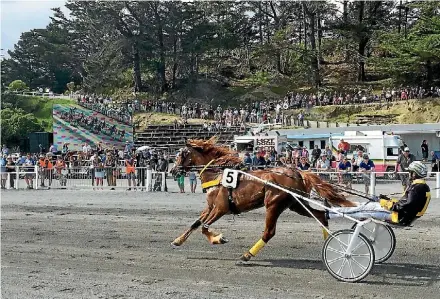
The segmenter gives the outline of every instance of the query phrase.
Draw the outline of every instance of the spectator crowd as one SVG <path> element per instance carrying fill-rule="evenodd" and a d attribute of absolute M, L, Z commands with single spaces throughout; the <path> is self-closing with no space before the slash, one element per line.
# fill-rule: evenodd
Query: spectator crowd
<path fill-rule="evenodd" d="M 135 150 L 132 144 L 127 142 L 123 151 L 115 148 L 104 149 L 99 142 L 93 149 L 88 143 L 84 143 L 81 151 L 69 151 L 68 144 L 64 144 L 62 150 L 58 151 L 56 145 L 51 145 L 47 153 L 42 151 L 39 153 L 16 156 L 11 155 L 7 146 L 3 146 L 0 159 L 1 171 L 1 188 L 6 190 L 6 181 L 9 177 L 9 187 L 14 189 L 14 184 L 17 178 L 17 172 L 23 178 L 28 189 L 34 189 L 35 165 L 38 170 L 39 186 L 50 189 L 54 179 L 58 179 L 62 187 L 67 185 L 67 179 L 89 179 L 92 187 L 98 189 L 103 187 L 105 178 L 108 187 L 114 190 L 118 179 L 124 178 L 128 180 L 128 190 L 135 189 L 146 190 L 146 169 L 148 168 L 156 172 L 166 173 L 168 169 L 169 159 L 164 153 L 149 148 Z M 162 179 L 167 179 L 161 175 L 156 175 L 152 191 L 161 191 L 162 185 Z"/>

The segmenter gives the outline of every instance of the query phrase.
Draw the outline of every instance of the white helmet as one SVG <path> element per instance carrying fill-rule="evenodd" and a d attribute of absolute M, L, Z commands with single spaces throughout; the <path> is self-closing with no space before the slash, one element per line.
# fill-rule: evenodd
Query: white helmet
<path fill-rule="evenodd" d="M 409 171 L 413 171 L 415 173 L 420 177 L 423 178 L 427 176 L 427 169 L 426 165 L 419 161 L 415 161 L 411 163 L 408 168 Z"/>

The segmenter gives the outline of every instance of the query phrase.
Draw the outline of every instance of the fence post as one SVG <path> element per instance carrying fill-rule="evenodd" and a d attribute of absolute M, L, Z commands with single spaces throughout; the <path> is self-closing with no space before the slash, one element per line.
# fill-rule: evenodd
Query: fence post
<path fill-rule="evenodd" d="M 166 180 L 166 172 L 161 172 L 162 179 L 161 181 L 162 185 L 161 188 L 162 192 L 165 192 Z"/>
<path fill-rule="evenodd" d="M 7 172 L 7 177 L 6 186 L 4 186 L 8 189 L 12 188 L 11 187 L 10 182 L 10 177 L 11 173 L 9 172 Z"/>
<path fill-rule="evenodd" d="M 16 166 L 16 176 L 15 189 L 17 189 L 18 191 L 19 187 L 19 175 L 20 173 L 19 166 Z"/>
<path fill-rule="evenodd" d="M 38 178 L 39 180 L 38 173 L 38 165 L 35 165 L 34 169 L 35 173 L 35 178 L 34 180 L 35 184 L 35 188 L 33 189 L 38 189 L 39 184 L 38 183 Z"/>
<path fill-rule="evenodd" d="M 372 172 L 370 174 L 370 195 L 377 195 L 375 194 L 376 180 L 376 173 Z"/>
<path fill-rule="evenodd" d="M 437 200 L 438 199 L 440 199 L 440 172 L 437 172 L 436 175 L 436 187 L 434 188 L 437 188 L 436 193 Z"/>
<path fill-rule="evenodd" d="M 152 189 L 152 170 L 150 165 L 148 165 L 147 168 L 147 174 L 146 178 L 147 180 L 146 185 L 146 189 L 147 191 L 151 191 Z"/>

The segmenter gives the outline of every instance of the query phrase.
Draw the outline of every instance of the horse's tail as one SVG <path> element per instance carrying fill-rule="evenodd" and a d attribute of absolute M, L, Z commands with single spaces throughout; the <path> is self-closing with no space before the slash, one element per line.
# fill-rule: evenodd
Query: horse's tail
<path fill-rule="evenodd" d="M 336 188 L 335 188 L 329 183 L 324 181 L 317 175 L 313 173 L 309 172 L 300 172 L 306 187 L 309 192 L 314 188 L 318 195 L 326 199 L 330 203 L 335 206 L 348 207 L 355 207 L 356 204 L 346 199 L 345 196 L 338 192 Z"/>

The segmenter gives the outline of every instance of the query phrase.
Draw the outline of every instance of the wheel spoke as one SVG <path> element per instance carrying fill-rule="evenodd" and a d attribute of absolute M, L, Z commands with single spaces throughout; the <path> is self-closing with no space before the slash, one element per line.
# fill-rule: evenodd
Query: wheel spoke
<path fill-rule="evenodd" d="M 341 266 L 337 272 L 337 273 L 340 277 L 342 271 L 344 267 L 347 262 L 347 259 L 344 259 Z"/>
<path fill-rule="evenodd" d="M 334 263 L 335 262 L 345 258 L 344 256 L 339 256 L 341 257 L 338 257 L 329 261 L 327 261 L 328 266 L 329 265 Z"/>
<path fill-rule="evenodd" d="M 362 257 L 369 256 L 371 255 L 367 253 L 365 254 L 351 254 L 352 257 Z"/>
<path fill-rule="evenodd" d="M 361 241 L 361 242 L 358 243 L 355 247 L 355 249 L 354 247 L 350 253 L 356 252 L 362 245 L 365 245 L 365 243 Z"/>
<path fill-rule="evenodd" d="M 354 278 L 355 276 L 351 261 L 349 259 L 348 263 L 350 271 L 351 277 Z"/>
<path fill-rule="evenodd" d="M 330 251 L 341 254 L 343 257 L 345 254 L 346 253 L 335 249 L 331 247 L 327 247 L 327 250 Z"/>
<path fill-rule="evenodd" d="M 354 263 L 356 263 L 358 267 L 359 267 L 363 270 L 361 271 L 365 271 L 367 267 L 365 267 L 359 263 L 356 259 L 352 259 Z"/>

